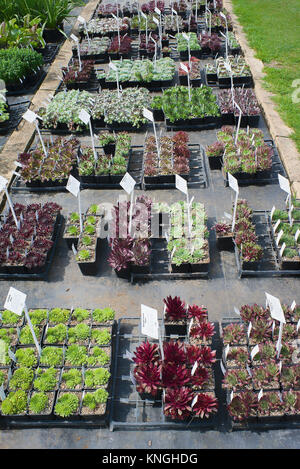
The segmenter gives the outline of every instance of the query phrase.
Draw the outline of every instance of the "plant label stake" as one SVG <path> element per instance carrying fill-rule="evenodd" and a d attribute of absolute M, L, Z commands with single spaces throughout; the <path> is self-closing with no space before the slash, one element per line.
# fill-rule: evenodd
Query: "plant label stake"
<path fill-rule="evenodd" d="M 300 229 L 298 229 L 295 234 L 295 242 L 297 243 L 300 233 Z"/>
<path fill-rule="evenodd" d="M 38 123 L 38 118 L 41 119 L 41 117 L 37 115 L 37 114 L 30 110 L 27 110 L 23 116 L 23 119 L 30 123 L 35 123 L 36 130 L 38 134 L 40 141 L 46 158 L 48 156 L 46 148 L 43 140 L 41 134 Z"/>
<path fill-rule="evenodd" d="M 281 238 L 283 234 L 283 230 L 280 230 L 280 231 L 276 239 L 276 244 L 278 247 Z"/>
<path fill-rule="evenodd" d="M 261 389 L 258 394 L 258 403 L 260 401 L 263 396 L 263 389 Z"/>
<path fill-rule="evenodd" d="M 220 34 L 225 38 L 225 44 L 226 50 L 225 55 L 227 61 L 228 58 L 228 40 L 227 35 L 224 35 L 220 30 Z"/>
<path fill-rule="evenodd" d="M 237 179 L 229 173 L 228 174 L 228 182 L 230 187 L 235 191 L 236 195 L 235 199 L 234 210 L 232 220 L 232 233 L 234 230 L 236 218 L 237 202 L 238 202 L 239 188 Z"/>
<path fill-rule="evenodd" d="M 89 125 L 90 134 L 92 143 L 93 152 L 95 160 L 96 161 L 98 160 L 98 156 L 95 148 L 95 144 L 94 135 L 91 122 L 91 117 L 90 115 L 86 110 L 82 109 L 79 114 L 79 118 L 85 125 Z"/>
<path fill-rule="evenodd" d="M 19 316 L 21 316 L 24 309 L 25 317 L 27 321 L 33 337 L 34 342 L 38 352 L 39 357 L 41 353 L 41 349 L 40 347 L 31 322 L 26 304 L 27 295 L 20 291 L 12 287 L 11 286 L 4 305 L 4 309 L 8 309 Z"/>
<path fill-rule="evenodd" d="M 77 250 L 74 245 L 73 243 L 72 246 L 72 250 L 75 257 L 77 254 Z"/>
<path fill-rule="evenodd" d="M 79 69 L 81 72 L 82 68 L 82 64 L 80 56 L 80 47 L 78 38 L 73 34 L 71 34 L 70 36 L 70 40 L 71 38 L 75 43 L 77 47 L 77 51 L 79 64 Z"/>
<path fill-rule="evenodd" d="M 195 373 L 198 366 L 198 362 L 196 361 L 193 366 L 191 372 L 192 377 Z"/>
<path fill-rule="evenodd" d="M 237 145 L 237 141 L 240 128 L 241 121 L 242 115 L 242 111 L 238 104 L 234 101 L 235 108 L 236 107 L 237 107 L 239 111 L 238 125 L 236 131 L 235 141 L 235 145 Z"/>
<path fill-rule="evenodd" d="M 297 304 L 295 300 L 293 300 L 292 305 L 291 303 L 290 310 L 293 312 L 295 309 Z"/>
<path fill-rule="evenodd" d="M 220 360 L 220 367 L 223 374 L 224 376 L 226 374 L 226 370 L 223 364 L 222 360 Z"/>
<path fill-rule="evenodd" d="M 177 30 L 178 35 L 179 33 L 179 24 L 178 15 L 177 11 L 172 8 L 172 16 L 174 12 L 174 15 L 175 13 L 176 18 Z"/>
<path fill-rule="evenodd" d="M 85 31 L 85 33 L 87 37 L 88 45 L 89 50 L 91 45 L 90 38 L 88 32 L 86 21 L 82 16 L 78 16 L 78 18 L 77 19 L 80 24 L 83 24 Z"/>
<path fill-rule="evenodd" d="M 259 346 L 257 345 L 252 349 L 251 353 L 251 357 L 252 361 L 255 356 L 259 351 Z"/>
<path fill-rule="evenodd" d="M 149 36 L 150 38 L 154 43 L 155 50 L 154 55 L 154 68 L 156 68 L 157 51 L 157 43 L 154 38 L 151 35 Z"/>
<path fill-rule="evenodd" d="M 226 363 L 227 356 L 229 352 L 229 348 L 230 348 L 229 344 L 227 344 L 224 350 L 224 355 L 225 361 Z"/>
<path fill-rule="evenodd" d="M 282 220 L 278 219 L 274 226 L 273 231 L 274 229 L 274 233 L 276 233 L 277 229 L 281 222 L 281 221 Z"/>
<path fill-rule="evenodd" d="M 123 358 L 127 359 L 131 361 L 133 361 L 133 354 L 127 350 L 126 349 L 126 353 L 124 355 L 123 353 Z"/>
<path fill-rule="evenodd" d="M 141 307 L 141 333 L 150 337 L 157 340 L 159 339 L 158 322 L 158 314 L 157 310 L 142 304 Z"/>
<path fill-rule="evenodd" d="M 187 206 L 188 222 L 189 235 L 191 238 L 191 222 L 190 209 L 189 196 L 188 192 L 187 181 L 183 178 L 177 174 L 175 174 L 175 183 L 176 189 L 177 189 L 186 195 Z"/>
<path fill-rule="evenodd" d="M 133 203 L 134 197 L 134 189 L 136 182 L 128 172 L 127 172 L 122 179 L 120 183 L 121 187 L 124 189 L 127 194 L 131 196 L 130 203 L 129 226 L 129 234 L 131 234 L 132 220 Z"/>
<path fill-rule="evenodd" d="M 4 386 L 3 383 L 0 387 L 0 397 L 1 401 L 3 401 L 7 398 L 6 397 L 4 390 Z"/>
<path fill-rule="evenodd" d="M 15 222 L 17 229 L 20 230 L 20 221 L 17 220 L 16 214 L 14 210 L 13 204 L 11 199 L 7 188 L 8 182 L 9 181 L 5 178 L 1 176 L 0 177 L 0 193 L 3 189 L 5 191 L 6 197 Z"/>
<path fill-rule="evenodd" d="M 66 188 L 70 193 L 78 199 L 78 206 L 80 221 L 80 231 L 82 234 L 83 228 L 82 215 L 81 210 L 81 206 L 80 187 L 80 181 L 79 181 L 71 175 L 70 175 L 68 179 L 67 185 Z"/>
<path fill-rule="evenodd" d="M 197 393 L 193 399 L 192 404 L 191 402 L 191 407 L 192 409 L 197 402 L 198 400 L 198 395 Z"/>
<path fill-rule="evenodd" d="M 218 14 L 225 20 L 226 28 L 226 35 L 228 38 L 228 27 L 227 18 L 225 14 L 221 12 Z"/>
<path fill-rule="evenodd" d="M 237 307 L 234 307 L 234 312 L 239 316 L 240 316 L 240 312 Z"/>
<path fill-rule="evenodd" d="M 118 69 L 115 64 L 114 64 L 111 62 L 109 62 L 109 67 L 116 72 L 117 89 L 118 97 L 119 98 L 120 98 L 119 81 L 119 73 Z"/>
<path fill-rule="evenodd" d="M 145 20 L 145 24 L 146 40 L 146 49 L 148 46 L 148 21 L 146 13 L 145 15 L 142 11 L 140 12 L 142 16 Z"/>
<path fill-rule="evenodd" d="M 188 46 L 188 59 L 190 70 L 191 68 L 191 62 L 190 45 L 190 35 L 186 34 L 187 33 L 182 33 L 182 35 L 187 42 Z"/>
<path fill-rule="evenodd" d="M 285 249 L 286 247 L 286 243 L 283 243 L 280 250 L 280 257 L 282 257 Z"/>
<path fill-rule="evenodd" d="M 271 222 L 275 211 L 275 206 L 273 206 L 271 212 L 270 211 L 270 216 Z"/>
<path fill-rule="evenodd" d="M 281 189 L 288 194 L 287 199 L 287 200 L 289 204 L 289 213 L 290 225 L 291 223 L 291 214 L 292 210 L 291 201 L 291 192 L 289 180 L 283 176 L 279 174 L 278 173 L 278 178 L 279 184 Z"/>
<path fill-rule="evenodd" d="M 280 322 L 285 324 L 286 322 L 283 310 L 281 304 L 280 300 L 278 298 L 271 295 L 266 292 L 265 291 L 266 299 L 266 303 L 270 310 L 271 317 L 276 320 Z"/>
<path fill-rule="evenodd" d="M 181 63 L 180 64 L 180 68 L 186 73 L 187 73 L 188 86 L 189 100 L 190 101 L 191 101 L 191 97 L 190 82 L 189 70 L 187 66 L 185 64 Z"/>
<path fill-rule="evenodd" d="M 212 19 L 211 10 L 210 12 L 209 8 L 206 7 L 206 19 L 207 17 L 207 12 L 209 15 L 209 34 L 211 37 L 211 25 Z M 207 20 L 206 21 L 207 23 Z"/>
<path fill-rule="evenodd" d="M 112 12 L 112 17 L 115 19 L 117 27 L 118 40 L 119 46 L 120 48 L 120 33 L 119 24 L 119 20 L 117 16 L 115 16 Z"/>
<path fill-rule="evenodd" d="M 160 149 L 157 135 L 155 121 L 154 122 L 154 117 L 152 112 L 145 108 L 143 110 L 143 116 L 153 124 L 153 128 L 156 144 L 158 156 L 159 163 L 160 161 Z"/>

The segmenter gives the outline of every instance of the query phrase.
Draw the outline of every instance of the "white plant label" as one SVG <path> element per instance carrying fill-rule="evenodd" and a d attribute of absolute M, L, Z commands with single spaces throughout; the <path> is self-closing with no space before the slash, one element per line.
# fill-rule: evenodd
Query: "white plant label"
<path fill-rule="evenodd" d="M 246 368 L 248 373 L 251 378 L 252 376 L 252 372 L 248 364 L 246 364 Z"/>
<path fill-rule="evenodd" d="M 234 312 L 239 316 L 240 316 L 240 312 L 238 308 L 236 307 L 234 307 Z"/>
<path fill-rule="evenodd" d="M 297 333 L 300 327 L 300 318 L 297 323 L 296 329 Z"/>
<path fill-rule="evenodd" d="M 294 300 L 291 305 L 290 307 L 291 311 L 295 311 L 294 310 L 296 306 L 297 305 L 295 300 Z"/>
<path fill-rule="evenodd" d="M 70 37 L 73 41 L 77 43 L 78 42 L 79 42 L 78 38 L 73 34 L 71 34 Z"/>
<path fill-rule="evenodd" d="M 68 179 L 67 185 L 66 188 L 70 193 L 76 197 L 78 197 L 78 195 L 80 191 L 80 181 L 75 178 L 71 175 L 70 175 Z"/>
<path fill-rule="evenodd" d="M 116 66 L 113 62 L 109 62 L 109 67 L 113 70 L 117 72 L 117 70 L 118 70 Z"/>
<path fill-rule="evenodd" d="M 291 193 L 289 180 L 283 176 L 279 174 L 278 177 L 280 188 L 284 191 L 290 195 Z"/>
<path fill-rule="evenodd" d="M 159 25 L 159 20 L 155 17 L 153 17 L 153 21 L 158 25 Z"/>
<path fill-rule="evenodd" d="M 176 15 L 178 14 L 177 11 L 172 8 L 172 13 Z"/>
<path fill-rule="evenodd" d="M 147 17 L 142 11 L 140 12 L 142 17 L 146 20 L 147 20 Z"/>
<path fill-rule="evenodd" d="M 122 179 L 120 183 L 121 187 L 124 189 L 127 194 L 131 194 L 134 189 L 136 182 L 128 172 L 127 172 Z"/>
<path fill-rule="evenodd" d="M 226 360 L 229 350 L 230 347 L 228 343 L 224 350 L 224 355 Z"/>
<path fill-rule="evenodd" d="M 191 404 L 192 409 L 196 403 L 198 399 L 198 395 L 197 393 L 193 399 L 192 403 Z"/>
<path fill-rule="evenodd" d="M 158 326 L 158 314 L 157 310 L 142 304 L 141 307 L 141 333 L 148 336 L 158 340 L 159 339 Z"/>
<path fill-rule="evenodd" d="M 274 228 L 274 233 L 276 233 L 277 229 L 281 222 L 281 221 L 279 218 L 275 224 L 273 230 Z"/>
<path fill-rule="evenodd" d="M 82 16 L 78 16 L 78 22 L 84 24 L 86 23 L 86 21 Z"/>
<path fill-rule="evenodd" d="M 228 174 L 228 182 L 230 187 L 237 193 L 239 193 L 239 188 L 237 179 L 229 173 Z"/>
<path fill-rule="evenodd" d="M 8 180 L 2 176 L 0 176 L 0 192 L 5 189 L 8 183 Z"/>
<path fill-rule="evenodd" d="M 72 250 L 74 255 L 76 256 L 77 254 L 77 250 L 74 245 L 73 243 L 72 245 Z"/>
<path fill-rule="evenodd" d="M 147 109 L 145 107 L 143 110 L 143 116 L 147 119 L 152 122 L 154 122 L 154 120 L 153 113 Z"/>
<path fill-rule="evenodd" d="M 130 370 L 130 379 L 133 385 L 136 385 L 136 381 L 134 376 L 132 370 Z"/>
<path fill-rule="evenodd" d="M 30 123 L 32 123 L 38 118 L 37 114 L 30 110 L 27 110 L 23 116 L 23 119 Z"/>
<path fill-rule="evenodd" d="M 123 358 L 127 358 L 128 360 L 133 361 L 133 355 L 130 351 L 126 350 L 126 352 L 123 356 Z"/>
<path fill-rule="evenodd" d="M 175 177 L 175 183 L 176 189 L 177 189 L 186 195 L 187 195 L 188 191 L 187 185 L 187 181 L 185 179 L 180 176 L 176 174 Z"/>
<path fill-rule="evenodd" d="M 280 257 L 282 257 L 285 249 L 286 247 L 286 243 L 283 243 L 280 250 Z"/>
<path fill-rule="evenodd" d="M 251 353 L 251 357 L 252 361 L 255 356 L 259 351 L 259 346 L 257 345 L 252 349 Z"/>
<path fill-rule="evenodd" d="M 182 35 L 185 40 L 188 41 L 190 40 L 190 38 L 187 34 L 183 32 Z"/>
<path fill-rule="evenodd" d="M 192 377 L 194 375 L 196 370 L 198 366 L 198 362 L 196 361 L 193 366 L 191 372 Z"/>
<path fill-rule="evenodd" d="M 220 360 L 220 367 L 223 374 L 224 376 L 226 374 L 226 370 L 223 364 L 222 360 Z"/>
<path fill-rule="evenodd" d="M 160 16 L 161 15 L 161 11 L 156 7 L 154 9 L 156 13 Z"/>
<path fill-rule="evenodd" d="M 258 394 L 258 403 L 260 401 L 263 396 L 263 389 L 261 389 Z"/>
<path fill-rule="evenodd" d="M 90 119 L 90 115 L 86 110 L 82 109 L 79 114 L 79 117 L 82 122 L 87 125 L 89 123 Z"/>
<path fill-rule="evenodd" d="M 252 327 L 252 323 L 250 320 L 247 331 L 248 338 L 249 338 L 251 333 Z"/>
<path fill-rule="evenodd" d="M 233 392 L 232 390 L 229 396 L 229 405 L 232 401 L 233 399 Z"/>
<path fill-rule="evenodd" d="M 189 72 L 188 68 L 185 64 L 181 63 L 180 62 L 180 67 L 184 72 L 188 74 Z"/>
<path fill-rule="evenodd" d="M 270 214 L 270 219 L 272 220 L 274 213 L 276 209 L 275 206 L 273 206 L 271 211 Z"/>
<path fill-rule="evenodd" d="M 11 311 L 19 316 L 21 316 L 22 315 L 26 300 L 27 296 L 27 295 L 20 291 L 12 287 L 11 286 L 4 305 L 4 309 Z"/>
<path fill-rule="evenodd" d="M 297 243 L 300 233 L 300 229 L 298 229 L 295 234 L 295 242 Z"/>
<path fill-rule="evenodd" d="M 16 358 L 15 354 L 9 349 L 8 350 L 8 354 L 11 359 L 15 362 L 17 361 Z"/>
<path fill-rule="evenodd" d="M 232 220 L 232 215 L 226 212 L 224 212 L 224 216 L 230 220 Z"/>
<path fill-rule="evenodd" d="M 285 318 L 280 301 L 278 298 L 271 295 L 265 292 L 266 296 L 267 305 L 269 306 L 271 315 L 272 318 L 279 321 L 284 324 L 286 323 Z"/>
<path fill-rule="evenodd" d="M 7 398 L 6 397 L 4 390 L 4 386 L 3 383 L 0 387 L 0 397 L 1 401 L 3 401 Z"/>
<path fill-rule="evenodd" d="M 280 230 L 280 233 L 279 231 L 278 235 L 276 239 L 276 243 L 278 247 L 281 238 L 284 232 L 282 231 L 284 230 Z"/>

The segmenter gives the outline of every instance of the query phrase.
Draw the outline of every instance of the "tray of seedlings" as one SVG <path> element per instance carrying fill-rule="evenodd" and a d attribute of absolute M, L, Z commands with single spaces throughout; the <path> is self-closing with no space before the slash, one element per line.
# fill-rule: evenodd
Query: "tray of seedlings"
<path fill-rule="evenodd" d="M 228 320 L 220 325 L 221 337 L 223 344 L 223 373 L 222 386 L 226 393 L 226 405 L 233 431 L 245 430 L 254 431 L 276 429 L 286 429 L 299 428 L 300 424 L 299 399 L 300 395 L 299 368 L 297 357 L 298 351 L 297 342 L 299 335 L 296 324 L 299 320 L 300 308 L 296 305 L 293 309 L 289 306 L 281 305 L 285 318 L 285 324 L 283 324 L 280 349 L 276 346 L 279 336 L 280 323 L 272 318 L 269 307 L 245 304 L 241 306 L 239 310 L 240 319 L 236 321 Z"/>

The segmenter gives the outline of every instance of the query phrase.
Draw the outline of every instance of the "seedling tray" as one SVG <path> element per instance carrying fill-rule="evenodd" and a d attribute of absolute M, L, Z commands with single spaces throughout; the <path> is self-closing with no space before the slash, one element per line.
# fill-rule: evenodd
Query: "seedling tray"
<path fill-rule="evenodd" d="M 279 157 L 277 149 L 272 139 L 265 139 L 264 142 L 270 146 L 273 150 L 272 166 L 269 171 L 263 171 L 256 174 L 251 175 L 246 173 L 237 173 L 233 176 L 238 180 L 239 186 L 257 185 L 278 184 L 278 175 L 280 174 L 285 177 L 287 177 L 286 172 Z M 223 167 L 222 172 L 225 187 L 228 187 L 228 173 L 225 172 Z"/>
<path fill-rule="evenodd" d="M 272 235 L 272 230 L 270 222 L 270 211 L 253 211 L 253 221 L 258 239 L 258 243 L 263 247 L 263 258 L 258 262 L 254 262 L 252 268 L 250 268 L 249 263 L 246 267 L 241 261 L 237 247 L 235 245 L 235 256 L 238 273 L 240 278 L 249 276 L 254 277 L 277 277 L 300 276 L 300 270 L 289 270 L 280 268 L 280 261 L 278 257 L 278 251 Z"/>
<path fill-rule="evenodd" d="M 61 230 L 63 221 L 63 216 L 59 215 L 54 229 L 53 238 L 53 244 L 50 250 L 49 250 L 45 264 L 45 267 L 43 271 L 39 273 L 0 273 L 0 279 L 9 280 L 46 280 L 53 261 L 54 256 Z"/>
<path fill-rule="evenodd" d="M 213 368 L 216 379 L 216 396 L 219 401 L 219 407 L 218 412 L 208 419 L 191 418 L 185 421 L 172 420 L 164 416 L 163 411 L 163 404 L 161 396 L 155 401 L 151 401 L 147 399 L 142 400 L 131 379 L 134 363 L 128 360 L 125 355 L 127 350 L 132 353 L 141 342 L 145 340 L 146 336 L 142 335 L 140 331 L 140 318 L 123 318 L 118 321 L 116 337 L 116 347 L 113 368 L 112 397 L 112 403 L 110 425 L 110 430 L 112 431 L 118 428 L 135 428 L 141 430 L 169 428 L 170 429 L 182 429 L 187 430 L 196 429 L 200 430 L 219 429 L 226 425 L 226 416 L 225 409 L 222 405 L 222 391 L 220 387 L 220 367 L 218 361 Z M 216 334 L 216 340 L 213 344 L 213 348 L 218 349 L 218 334 Z M 156 341 L 147 336 L 147 339 L 152 343 L 158 343 Z M 159 325 L 162 326 L 162 320 L 159 318 Z M 187 337 L 180 337 L 184 341 Z M 218 330 L 217 322 L 216 324 L 216 330 Z"/>
<path fill-rule="evenodd" d="M 9 120 L 4 123 L 5 124 L 0 126 L 0 135 L 3 135 L 17 128 L 22 119 L 23 115 L 27 110 L 29 106 L 30 102 L 31 101 L 22 101 L 22 102 L 14 104 L 9 104 Z"/>
<path fill-rule="evenodd" d="M 188 184 L 188 188 L 208 188 L 208 181 L 205 160 L 205 151 L 203 147 L 198 144 L 189 144 L 190 156 L 189 160 L 190 166 L 190 172 L 187 179 Z M 165 182 L 163 176 L 159 176 L 152 178 L 150 183 L 143 177 L 143 190 L 166 189 L 175 188 L 175 175 L 173 176 L 174 182 Z"/>
<path fill-rule="evenodd" d="M 33 94 L 40 85 L 44 79 L 46 75 L 45 69 L 41 68 L 36 74 L 26 78 L 24 83 L 21 84 L 20 82 L 14 85 L 7 85 L 7 90 L 6 95 L 9 96 L 17 96 L 29 94 Z"/>

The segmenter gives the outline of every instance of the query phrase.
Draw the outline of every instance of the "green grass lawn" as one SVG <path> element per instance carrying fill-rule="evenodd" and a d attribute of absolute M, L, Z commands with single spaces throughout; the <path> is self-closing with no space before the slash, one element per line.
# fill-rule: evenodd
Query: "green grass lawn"
<path fill-rule="evenodd" d="M 292 128 L 294 132 L 292 136 L 300 152 L 300 0 L 232 0 L 234 11 L 244 29 L 251 47 L 256 51 L 256 55 L 265 65 L 264 72 L 266 73 L 265 84 L 266 88 L 275 95 L 274 99 L 279 113 L 287 125 Z M 292 98 L 293 92 L 299 103 L 293 102 Z M 296 87 L 292 87 L 293 81 L 299 79 Z"/>

